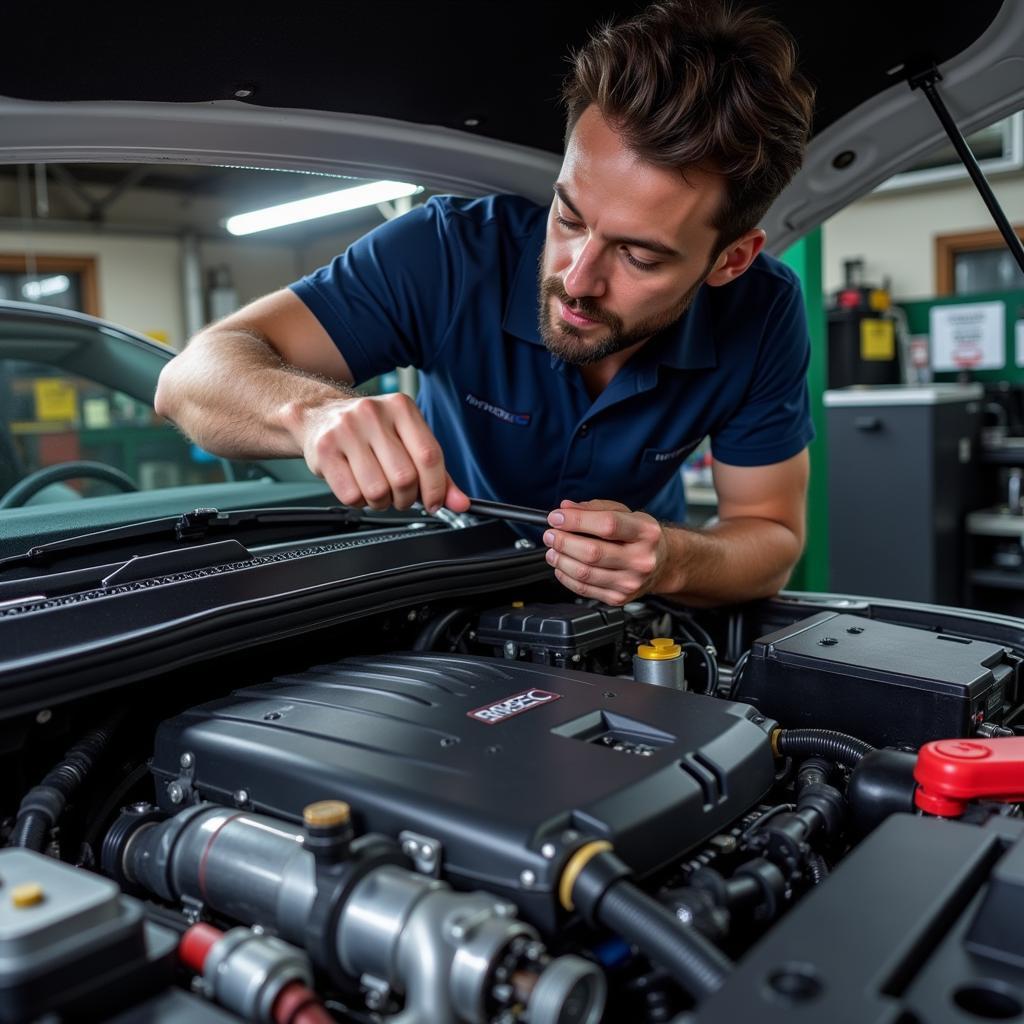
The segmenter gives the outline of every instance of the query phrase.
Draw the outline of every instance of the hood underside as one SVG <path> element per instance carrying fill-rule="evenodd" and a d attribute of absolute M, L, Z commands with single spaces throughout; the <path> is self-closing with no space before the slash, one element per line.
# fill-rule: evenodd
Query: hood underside
<path fill-rule="evenodd" d="M 429 4 L 382 0 L 374 4 L 333 3 L 295 9 L 239 10 L 180 5 L 168 17 L 143 20 L 98 18 L 85 8 L 51 18 L 42 30 L 36 11 L 16 8 L 5 17 L 6 37 L 13 41 L 0 68 L 0 158 L 2 162 L 64 161 L 230 163 L 376 176 L 405 176 L 436 188 L 464 191 L 510 190 L 546 200 L 561 148 L 563 116 L 557 100 L 568 54 L 600 22 L 628 15 L 644 5 L 637 2 L 528 2 L 445 0 Z M 990 0 L 829 5 L 828 15 L 802 0 L 757 3 L 785 23 L 798 42 L 803 70 L 817 87 L 816 126 L 805 169 L 780 199 L 766 222 L 773 248 L 786 244 L 944 138 L 923 96 L 907 87 L 907 76 L 933 63 L 943 69 L 943 93 L 964 130 L 971 130 L 1024 105 L 1024 5 Z M 831 163 L 845 149 L 856 155 L 841 171 Z"/>

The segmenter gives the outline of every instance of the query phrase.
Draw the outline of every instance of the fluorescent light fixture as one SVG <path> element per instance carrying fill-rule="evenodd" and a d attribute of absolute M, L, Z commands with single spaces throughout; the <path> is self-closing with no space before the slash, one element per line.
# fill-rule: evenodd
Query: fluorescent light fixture
<path fill-rule="evenodd" d="M 37 301 L 42 298 L 55 296 L 69 290 L 71 283 L 69 278 L 65 275 L 58 275 L 38 280 L 26 282 L 21 289 L 23 297 L 32 301 Z"/>
<path fill-rule="evenodd" d="M 377 181 L 252 212 L 231 217 L 224 224 L 232 235 L 240 236 L 348 211 L 417 194 L 423 190 L 421 186 L 393 181 Z"/>

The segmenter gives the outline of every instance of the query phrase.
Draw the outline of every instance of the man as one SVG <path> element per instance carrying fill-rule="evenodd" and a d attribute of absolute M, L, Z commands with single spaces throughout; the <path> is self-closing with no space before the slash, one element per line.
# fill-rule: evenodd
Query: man
<path fill-rule="evenodd" d="M 543 537 L 556 577 L 575 593 L 617 605 L 652 591 L 698 605 L 743 600 L 774 593 L 784 584 L 803 547 L 810 424 L 805 376 L 809 348 L 798 283 L 792 273 L 760 252 L 766 239 L 757 222 L 800 164 L 810 122 L 813 92 L 796 70 L 792 40 L 764 16 L 692 0 L 671 0 L 596 34 L 574 60 L 564 93 L 568 116 L 565 159 L 547 211 L 519 197 L 437 198 L 361 238 L 327 267 L 204 330 L 162 373 L 155 406 L 207 449 L 228 457 L 302 456 L 343 503 L 374 508 L 445 505 L 459 512 L 475 497 L 554 509 Z M 669 524 L 684 514 L 679 465 L 707 434 L 711 439 L 719 521 L 701 532 Z M 400 395 L 361 397 L 350 386 L 406 363 L 421 368 L 419 406 Z"/>

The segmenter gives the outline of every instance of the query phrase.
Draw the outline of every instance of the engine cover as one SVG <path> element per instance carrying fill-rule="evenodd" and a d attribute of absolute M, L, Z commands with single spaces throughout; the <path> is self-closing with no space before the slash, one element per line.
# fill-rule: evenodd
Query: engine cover
<path fill-rule="evenodd" d="M 441 842 L 442 876 L 462 888 L 483 888 L 514 899 L 524 916 L 545 928 L 557 922 L 557 883 L 565 859 L 586 838 L 606 838 L 639 875 L 653 871 L 692 849 L 752 807 L 772 786 L 775 771 L 768 734 L 773 724 L 749 706 L 612 677 L 478 657 L 431 654 L 396 654 L 345 660 L 242 689 L 164 722 L 158 730 L 153 768 L 160 802 L 167 811 L 180 809 L 183 799 L 235 804 L 297 821 L 309 802 L 331 798 L 349 802 L 358 829 L 398 836 L 406 830 Z"/>

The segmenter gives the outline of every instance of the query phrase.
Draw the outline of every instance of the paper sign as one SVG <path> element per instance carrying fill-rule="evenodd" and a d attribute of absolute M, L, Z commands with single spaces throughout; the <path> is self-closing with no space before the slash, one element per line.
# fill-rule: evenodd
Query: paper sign
<path fill-rule="evenodd" d="M 861 359 L 865 361 L 892 361 L 896 358 L 895 329 L 894 321 L 886 319 L 866 318 L 861 321 L 860 330 Z"/>
<path fill-rule="evenodd" d="M 1024 366 L 1024 320 L 1017 320 L 1015 324 L 1015 342 L 1016 362 L 1017 366 Z"/>
<path fill-rule="evenodd" d="M 930 312 L 931 342 L 933 369 L 939 371 L 970 369 L 1002 369 L 1005 365 L 1005 305 L 1002 301 L 966 305 L 934 306 Z"/>
<path fill-rule="evenodd" d="M 65 380 L 58 378 L 38 378 L 34 383 L 36 421 L 74 421 L 77 415 L 77 393 L 74 387 Z"/>

